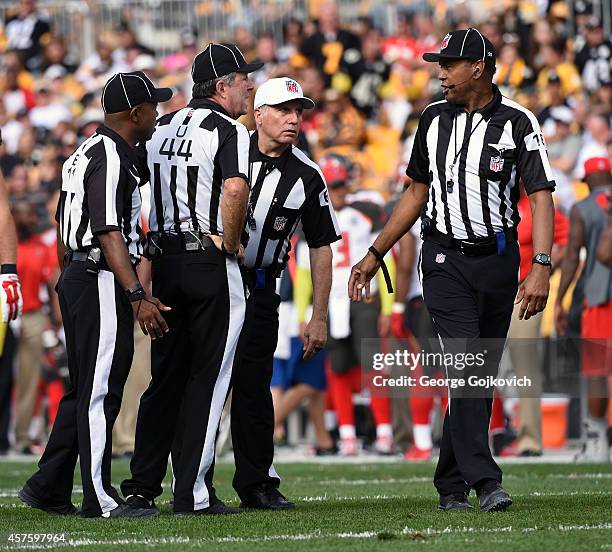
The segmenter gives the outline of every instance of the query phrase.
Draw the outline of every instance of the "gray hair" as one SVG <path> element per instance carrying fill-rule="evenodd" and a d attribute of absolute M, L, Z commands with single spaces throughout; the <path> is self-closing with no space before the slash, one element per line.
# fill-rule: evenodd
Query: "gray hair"
<path fill-rule="evenodd" d="M 235 81 L 237 73 L 233 72 L 227 75 L 207 81 L 195 82 L 193 86 L 192 93 L 193 99 L 200 99 L 211 98 L 216 92 L 216 86 L 218 82 L 223 81 L 227 86 L 231 86 Z"/>

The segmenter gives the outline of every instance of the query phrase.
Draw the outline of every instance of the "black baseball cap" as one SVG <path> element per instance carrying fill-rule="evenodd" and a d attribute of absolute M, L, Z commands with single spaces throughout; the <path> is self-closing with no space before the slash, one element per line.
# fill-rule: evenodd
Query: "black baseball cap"
<path fill-rule="evenodd" d="M 173 94 L 171 88 L 156 88 L 151 80 L 141 71 L 126 73 L 118 73 L 114 75 L 108 80 L 103 89 L 101 101 L 103 110 L 107 114 L 116 113 L 129 110 L 136 106 L 145 102 L 164 102 L 170 100 Z"/>
<path fill-rule="evenodd" d="M 192 77 L 194 82 L 206 82 L 235 72 L 248 73 L 255 71 L 263 67 L 264 63 L 260 62 L 248 63 L 241 52 L 238 47 L 232 44 L 223 44 L 209 43 L 205 50 L 199 53 L 194 59 L 192 67 Z"/>
<path fill-rule="evenodd" d="M 423 53 L 423 59 L 427 62 L 438 62 L 444 59 L 454 59 L 483 60 L 488 67 L 495 67 L 496 55 L 494 45 L 477 29 L 473 28 L 451 31 L 442 40 L 439 53 Z"/>

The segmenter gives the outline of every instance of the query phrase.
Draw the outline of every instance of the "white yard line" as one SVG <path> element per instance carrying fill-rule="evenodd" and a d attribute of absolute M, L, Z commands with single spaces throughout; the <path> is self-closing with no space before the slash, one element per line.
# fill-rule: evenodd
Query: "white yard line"
<path fill-rule="evenodd" d="M 69 535 L 65 543 L 51 543 L 47 546 L 38 544 L 36 546 L 12 544 L 8 546 L 1 546 L 0 550 L 33 549 L 38 549 L 64 547 L 78 547 L 108 545 L 175 545 L 180 544 L 198 546 L 215 543 L 254 543 L 276 541 L 303 541 L 333 539 L 368 539 L 377 538 L 381 534 L 389 534 L 397 536 L 408 536 L 416 539 L 428 536 L 436 536 L 452 534 L 513 534 L 528 533 L 536 531 L 556 531 L 563 532 L 612 530 L 612 523 L 602 522 L 602 523 L 582 525 L 562 525 L 542 527 L 535 526 L 522 528 L 510 526 L 494 528 L 478 527 L 467 527 L 423 528 L 405 527 L 400 531 L 376 530 L 357 532 L 326 533 L 319 531 L 294 534 L 268 535 L 253 537 L 238 537 L 230 535 L 212 538 L 169 537 L 147 538 L 123 538 L 112 540 L 78 538 L 70 539 Z"/>

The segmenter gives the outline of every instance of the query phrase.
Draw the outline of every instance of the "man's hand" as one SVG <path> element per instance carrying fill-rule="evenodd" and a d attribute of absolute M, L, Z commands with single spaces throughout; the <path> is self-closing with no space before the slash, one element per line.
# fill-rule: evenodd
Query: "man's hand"
<path fill-rule="evenodd" d="M 138 321 L 141 329 L 145 335 L 149 335 L 154 340 L 163 337 L 164 333 L 168 332 L 169 328 L 160 310 L 166 312 L 172 309 L 166 306 L 157 298 L 147 295 L 144 299 L 132 303 L 132 307 L 134 314 Z"/>
<path fill-rule="evenodd" d="M 309 323 L 306 326 L 303 333 L 304 349 L 303 359 L 308 360 L 317 354 L 321 350 L 324 348 L 327 340 L 327 324 L 325 320 L 319 320 L 311 319 Z"/>
<path fill-rule="evenodd" d="M 209 236 L 218 250 L 223 252 L 223 239 L 221 236 L 209 234 Z M 236 254 L 237 258 L 240 264 L 242 264 L 244 260 L 245 256 L 245 251 L 244 247 L 241 243 Z"/>
<path fill-rule="evenodd" d="M 365 296 L 366 300 L 370 300 L 370 280 L 373 278 L 380 266 L 379 262 L 373 254 L 368 252 L 364 258 L 358 263 L 352 267 L 348 285 L 348 294 L 350 299 L 356 302 L 360 302 L 362 298 L 362 291 L 365 287 Z"/>
<path fill-rule="evenodd" d="M 22 312 L 23 303 L 20 280 L 17 274 L 13 273 L 0 275 L 0 299 L 2 322 L 7 323 L 18 318 Z"/>
<path fill-rule="evenodd" d="M 566 334 L 568 326 L 568 317 L 567 313 L 561 304 L 557 303 L 555 306 L 554 319 L 556 331 L 558 336 L 563 336 Z"/>
<path fill-rule="evenodd" d="M 519 288 L 515 303 L 516 304 L 522 303 L 519 312 L 519 319 L 526 320 L 545 309 L 549 293 L 550 268 L 534 263 L 529 274 Z"/>

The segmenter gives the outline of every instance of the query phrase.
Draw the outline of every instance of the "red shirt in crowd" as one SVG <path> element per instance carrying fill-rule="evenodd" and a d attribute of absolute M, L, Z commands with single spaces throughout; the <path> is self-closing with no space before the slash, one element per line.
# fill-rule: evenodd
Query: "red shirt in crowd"
<path fill-rule="evenodd" d="M 518 227 L 518 237 L 520 245 L 520 281 L 522 282 L 530 272 L 532 264 L 532 259 L 534 255 L 532 237 L 532 214 L 529 199 L 526 194 L 522 194 L 518 204 L 519 213 L 521 220 Z M 554 218 L 554 235 L 553 240 L 554 244 L 562 246 L 568 244 L 569 224 L 567 217 L 557 209 L 555 209 Z"/>
<path fill-rule="evenodd" d="M 55 253 L 52 248 L 45 244 L 40 235 L 37 235 L 24 242 L 18 243 L 18 252 L 17 269 L 21 283 L 23 302 L 23 313 L 39 310 L 43 305 L 40 295 L 41 286 L 48 284 L 52 277 L 55 268 L 57 264 L 57 259 Z"/>

